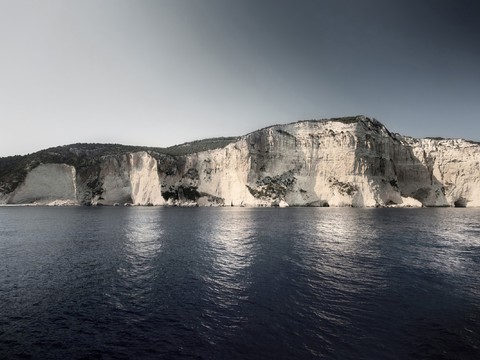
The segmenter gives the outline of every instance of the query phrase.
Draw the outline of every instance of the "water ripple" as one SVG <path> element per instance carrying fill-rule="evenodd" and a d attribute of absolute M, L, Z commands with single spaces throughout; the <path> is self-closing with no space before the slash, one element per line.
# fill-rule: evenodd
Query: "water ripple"
<path fill-rule="evenodd" d="M 480 358 L 480 283 L 477 275 L 480 271 L 480 237 L 479 210 L 461 209 L 255 209 L 67 208 L 9 209 L 0 210 L 0 358 L 186 358 L 271 359 L 312 358 L 355 359 Z"/>

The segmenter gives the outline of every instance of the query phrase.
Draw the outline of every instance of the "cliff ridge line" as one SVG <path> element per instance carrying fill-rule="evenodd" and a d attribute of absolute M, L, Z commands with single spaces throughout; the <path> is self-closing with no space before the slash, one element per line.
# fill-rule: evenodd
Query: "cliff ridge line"
<path fill-rule="evenodd" d="M 47 149 L 30 155 L 0 158 L 0 203 L 7 204 L 160 205 L 201 206 L 340 206 L 366 207 L 387 206 L 454 206 L 463 207 L 480 206 L 480 144 L 473 141 L 435 138 L 417 139 L 390 132 L 380 121 L 361 115 L 349 117 L 315 120 L 305 120 L 263 128 L 239 137 L 213 138 L 186 143 L 167 148 L 158 148 L 109 144 L 76 144 Z M 48 171 L 57 174 L 55 178 L 48 177 Z"/>

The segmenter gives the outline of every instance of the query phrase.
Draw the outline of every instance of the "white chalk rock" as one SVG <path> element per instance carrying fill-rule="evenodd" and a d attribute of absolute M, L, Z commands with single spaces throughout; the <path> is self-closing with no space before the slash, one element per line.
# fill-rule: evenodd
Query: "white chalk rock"
<path fill-rule="evenodd" d="M 8 203 L 17 204 L 30 204 L 34 203 L 39 205 L 72 204 L 77 204 L 76 191 L 76 172 L 73 166 L 62 164 L 41 164 L 30 171 L 27 175 L 24 182 L 9 196 Z"/>

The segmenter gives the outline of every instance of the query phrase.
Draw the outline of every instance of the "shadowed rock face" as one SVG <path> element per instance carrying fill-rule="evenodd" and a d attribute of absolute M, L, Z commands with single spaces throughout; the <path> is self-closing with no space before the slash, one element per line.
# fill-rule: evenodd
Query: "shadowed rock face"
<path fill-rule="evenodd" d="M 480 145 L 462 140 L 415 139 L 390 133 L 380 122 L 361 116 L 351 118 L 300 122 L 284 125 L 277 125 L 248 134 L 220 148 L 179 156 L 171 156 L 152 151 L 144 151 L 104 156 L 93 165 L 76 170 L 71 168 L 74 192 L 65 190 L 65 186 L 44 180 L 40 183 L 36 168 L 30 171 L 23 184 L 12 193 L 2 195 L 3 202 L 13 203 L 38 201 L 38 197 L 51 199 L 64 198 L 77 203 L 111 205 L 117 203 L 147 204 L 260 206 L 294 205 L 303 206 L 480 206 Z M 63 196 L 68 191 L 69 197 Z"/>
<path fill-rule="evenodd" d="M 41 164 L 29 172 L 26 177 L 24 182 L 12 193 L 7 202 L 13 204 L 25 204 L 34 203 L 42 205 L 58 205 L 73 204 L 77 203 L 76 192 L 76 183 L 75 179 L 76 173 L 75 168 L 71 166 L 63 164 Z"/>

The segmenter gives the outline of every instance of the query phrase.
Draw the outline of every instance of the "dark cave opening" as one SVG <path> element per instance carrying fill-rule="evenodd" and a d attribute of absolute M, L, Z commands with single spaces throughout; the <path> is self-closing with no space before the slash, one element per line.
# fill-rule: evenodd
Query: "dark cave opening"
<path fill-rule="evenodd" d="M 462 198 L 457 199 L 454 203 L 454 207 L 456 207 L 463 208 L 467 206 L 467 202 L 466 199 Z"/>

